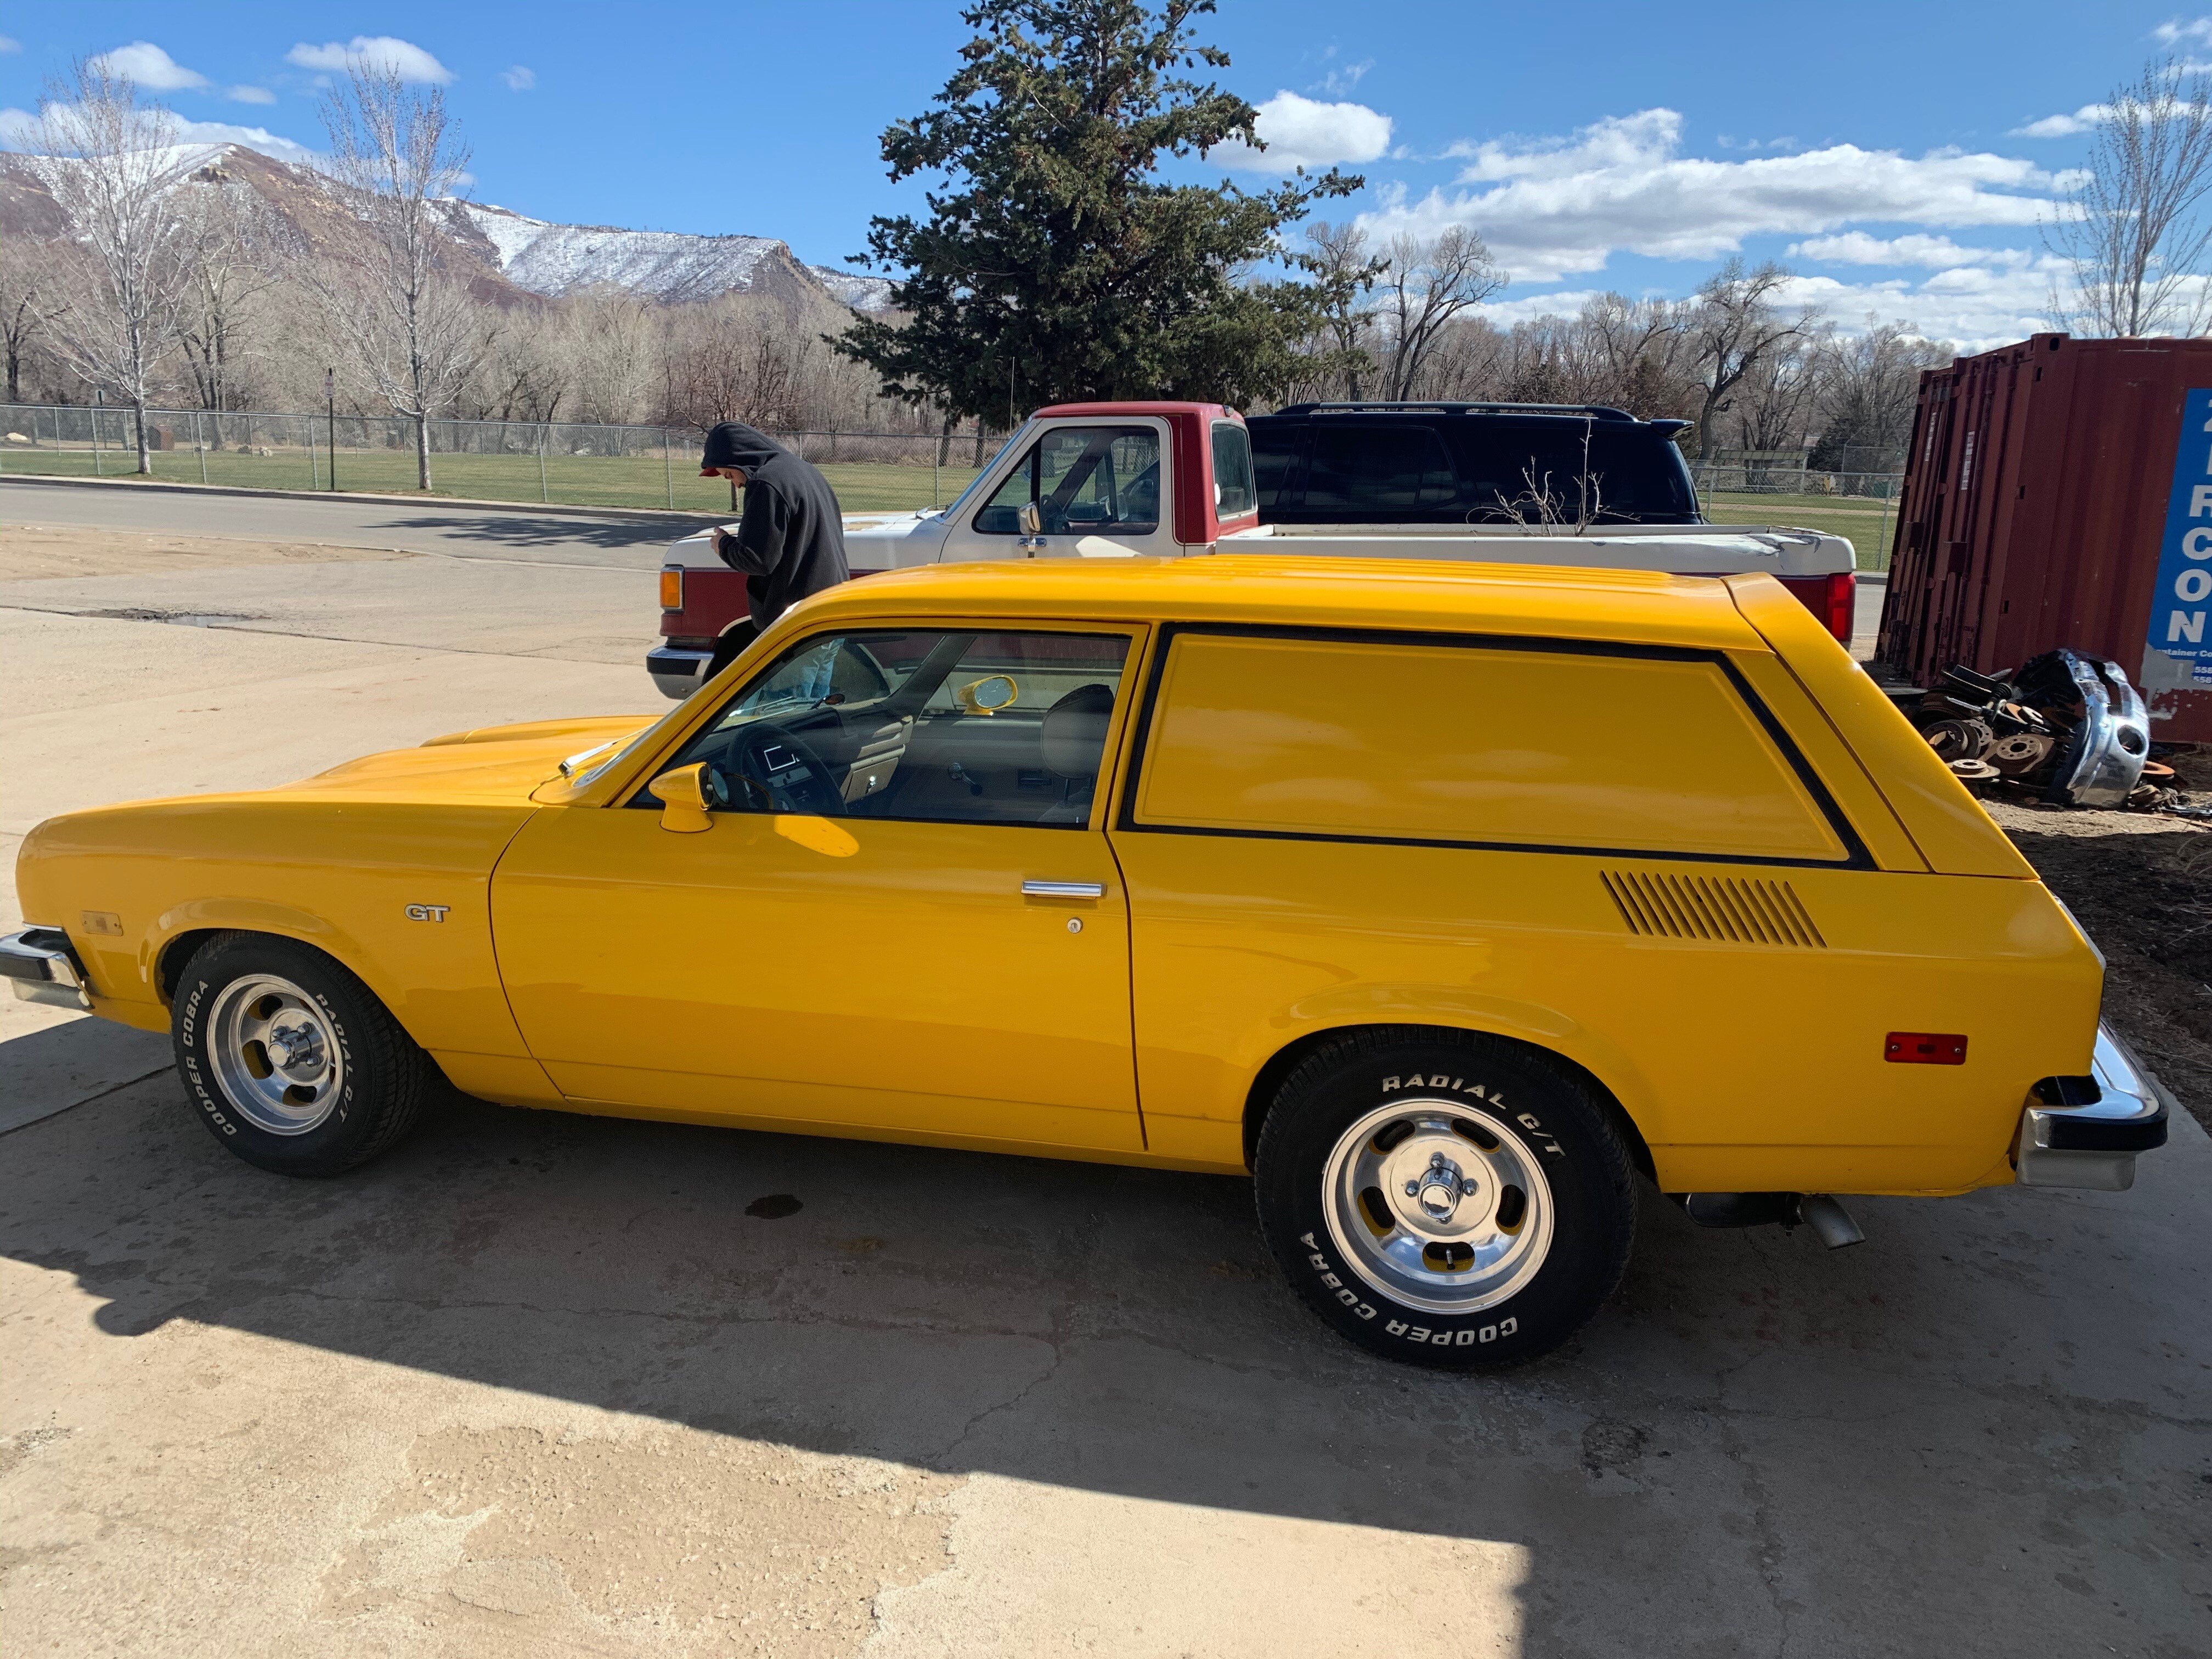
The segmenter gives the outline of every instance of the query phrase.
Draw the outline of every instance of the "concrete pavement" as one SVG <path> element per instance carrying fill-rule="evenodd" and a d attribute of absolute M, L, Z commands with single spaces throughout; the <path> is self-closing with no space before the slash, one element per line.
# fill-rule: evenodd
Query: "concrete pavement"
<path fill-rule="evenodd" d="M 1652 1199 L 1622 1291 L 1569 1352 L 1506 1379 L 1448 1379 L 1386 1365 L 1336 1341 L 1297 1306 L 1262 1250 L 1243 1182 L 502 1109 L 457 1101 L 389 1158 L 331 1182 L 293 1182 L 238 1164 L 189 1118 L 157 1040 L 11 1002 L 0 1017 L 0 1089 L 46 1115 L 0 1139 L 0 1601 L 10 1651 L 111 1656 L 1206 1655 L 1850 1656 L 2201 1655 L 2212 1626 L 2212 1144 L 2186 1118 L 2124 1195 L 1998 1190 L 1948 1202 L 1857 1201 L 1869 1243 L 1829 1255 L 1803 1232 L 1703 1233 Z M 633 664 L 562 653 L 629 626 L 606 569 L 556 571 L 510 587 L 454 559 L 286 559 L 257 545 L 132 550 L 131 570 L 10 580 L 0 527 L 0 855 L 37 817 L 101 799 L 279 781 L 363 750 L 495 720 L 663 707 Z M 290 627 L 191 626 L 80 613 L 135 609 L 204 617 L 270 610 L 279 581 Z M 466 611 L 497 649 L 455 649 L 450 618 Z"/>

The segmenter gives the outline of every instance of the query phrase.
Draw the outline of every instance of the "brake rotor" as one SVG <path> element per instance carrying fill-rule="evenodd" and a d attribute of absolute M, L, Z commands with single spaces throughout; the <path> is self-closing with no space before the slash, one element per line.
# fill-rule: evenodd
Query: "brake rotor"
<path fill-rule="evenodd" d="M 2036 770 L 2049 758 L 2055 743 L 2051 737 L 2042 732 L 2023 732 L 1995 739 L 1984 758 L 2000 773 L 2008 777 L 2020 777 Z"/>
<path fill-rule="evenodd" d="M 1989 724 L 1978 718 L 1941 720 L 1924 728 L 1923 736 L 1939 757 L 1948 763 L 1982 761 L 1996 738 Z"/>

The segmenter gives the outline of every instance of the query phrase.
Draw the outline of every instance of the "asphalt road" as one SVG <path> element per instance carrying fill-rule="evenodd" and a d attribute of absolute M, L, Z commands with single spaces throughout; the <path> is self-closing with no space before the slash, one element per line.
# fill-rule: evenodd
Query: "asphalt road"
<path fill-rule="evenodd" d="M 592 517 L 520 508 L 471 507 L 429 501 L 399 504 L 338 499 L 321 501 L 137 488 L 127 484 L 54 483 L 0 479 L 0 523 L 100 526 L 138 532 L 301 542 L 483 559 L 542 562 L 635 569 L 656 569 L 666 543 L 696 531 L 703 520 L 692 515 Z"/>
<path fill-rule="evenodd" d="M 450 1103 L 392 1156 L 333 1182 L 289 1182 L 234 1161 L 187 1115 L 161 1039 L 11 1002 L 1 1019 L 0 1233 L 0 1588 L 12 1650 L 72 1656 L 1825 1656 L 2201 1655 L 2212 1607 L 2212 1145 L 2186 1116 L 2127 1194 L 1995 1189 L 1952 1201 L 1854 1200 L 1869 1242 L 1830 1255 L 1803 1231 L 1703 1232 L 1652 1196 L 1621 1291 L 1569 1350 L 1507 1378 L 1454 1379 L 1392 1367 L 1338 1342 L 1279 1283 L 1238 1181 Z M 0 848 L 41 815 L 118 798 L 275 783 L 365 750 L 495 720 L 663 707 L 633 662 L 576 656 L 576 643 L 639 629 L 637 553 L 570 538 L 528 571 L 429 556 L 227 562 L 149 552 L 128 573 L 8 577 L 12 529 L 0 523 Z M 205 627 L 88 611 L 242 617 L 285 604 L 296 614 Z M 453 533 L 498 549 L 524 535 L 477 524 Z"/>

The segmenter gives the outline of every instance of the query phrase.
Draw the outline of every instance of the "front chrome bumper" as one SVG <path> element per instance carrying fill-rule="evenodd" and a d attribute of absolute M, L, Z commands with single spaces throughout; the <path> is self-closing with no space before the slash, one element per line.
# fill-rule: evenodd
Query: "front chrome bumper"
<path fill-rule="evenodd" d="M 5 977 L 16 997 L 24 1000 L 77 1009 L 89 1009 L 92 1005 L 82 971 L 61 928 L 30 927 L 0 938 L 0 977 Z"/>
<path fill-rule="evenodd" d="M 684 700 L 705 682 L 712 659 L 712 652 L 662 647 L 647 653 L 647 667 L 657 688 L 671 699 Z"/>
<path fill-rule="evenodd" d="M 2100 1024 L 2094 1048 L 2092 1077 L 2050 1077 L 2036 1084 L 2022 1115 L 2013 1157 L 2018 1182 L 2023 1185 L 2124 1192 L 2133 1184 L 2136 1155 L 2166 1144 L 2168 1107 L 2161 1088 L 2116 1036 Z"/>

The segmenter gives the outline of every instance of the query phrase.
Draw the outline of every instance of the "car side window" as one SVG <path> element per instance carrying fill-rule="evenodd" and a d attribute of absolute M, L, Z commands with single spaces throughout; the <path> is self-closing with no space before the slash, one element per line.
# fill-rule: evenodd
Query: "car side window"
<path fill-rule="evenodd" d="M 714 810 L 932 822 L 974 822 L 1079 828 L 1087 824 L 1130 647 L 1128 635 L 1035 630 L 876 630 L 816 636 L 792 647 L 734 696 L 663 769 L 704 763 L 707 796 Z M 658 808 L 648 787 L 631 805 Z"/>
<path fill-rule="evenodd" d="M 1032 500 L 1039 506 L 1043 534 L 1152 533 L 1159 525 L 1160 462 L 1158 434 L 1151 427 L 1057 428 L 1043 433 L 975 516 L 973 527 L 981 534 L 1019 534 L 1018 510 Z"/>
<path fill-rule="evenodd" d="M 1317 423 L 1314 430 L 1304 494 L 1305 509 L 1347 514 L 1371 514 L 1382 520 L 1407 511 L 1449 508 L 1458 497 L 1457 480 L 1442 440 L 1431 428 L 1413 425 L 1353 426 Z"/>
<path fill-rule="evenodd" d="M 1626 849 L 1633 854 L 1842 862 L 1850 854 L 1827 811 L 1717 658 L 1563 641 L 1542 651 L 1404 640 L 1211 635 L 1192 630 L 1170 641 L 1137 774 L 1131 821 L 1137 829 L 1563 849 Z"/>

